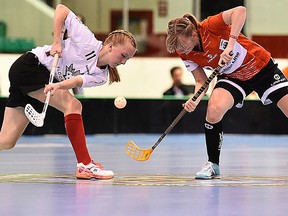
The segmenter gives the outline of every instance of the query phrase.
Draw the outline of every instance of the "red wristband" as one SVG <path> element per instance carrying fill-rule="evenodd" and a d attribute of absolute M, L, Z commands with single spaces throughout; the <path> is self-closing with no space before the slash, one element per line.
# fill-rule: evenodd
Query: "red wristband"
<path fill-rule="evenodd" d="M 229 37 L 234 39 L 237 40 L 238 38 L 238 36 L 232 35 L 229 36 Z"/>

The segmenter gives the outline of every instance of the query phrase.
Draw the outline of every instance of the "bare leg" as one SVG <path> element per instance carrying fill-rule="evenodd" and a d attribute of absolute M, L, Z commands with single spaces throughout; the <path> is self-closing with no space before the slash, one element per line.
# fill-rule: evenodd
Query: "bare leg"
<path fill-rule="evenodd" d="M 2 123 L 2 127 L 0 133 L 0 149 L 10 149 L 14 147 L 17 141 L 21 136 L 26 128 L 29 122 L 27 118 L 24 113 L 24 108 L 22 107 L 18 107 L 14 108 L 6 107 L 5 110 L 4 115 L 4 119 Z"/>
<path fill-rule="evenodd" d="M 50 105 L 63 112 L 64 116 L 65 126 L 66 132 L 71 143 L 77 159 L 77 163 L 82 163 L 86 165 L 90 163 L 92 160 L 88 151 L 86 144 L 86 140 L 84 127 L 81 113 L 82 111 L 82 106 L 79 100 L 78 100 L 67 90 L 59 90 L 50 98 Z M 43 92 L 39 91 L 31 92 L 30 94 L 35 97 L 39 100 L 43 101 Z"/>
<path fill-rule="evenodd" d="M 2 127 L 0 133 L 0 149 L 10 149 L 14 147 L 17 141 L 22 135 L 26 128 L 29 123 L 29 121 L 25 115 L 23 107 L 18 107 L 14 108 L 6 107 L 5 109 L 3 122 L 2 123 Z M 51 105 L 62 112 L 66 115 L 73 113 L 81 114 L 82 110 L 82 106 L 80 102 L 74 97 L 70 94 L 68 90 L 59 90 L 52 98 L 51 96 L 50 105 Z M 45 96 L 42 89 L 29 93 L 29 97 L 30 96 L 37 99 L 42 102 L 46 101 L 45 100 Z"/>
<path fill-rule="evenodd" d="M 76 113 L 81 114 L 82 112 L 82 105 L 79 100 L 78 100 L 67 90 L 58 90 L 50 99 L 49 105 L 57 109 L 63 113 L 64 115 L 65 116 L 72 113 Z M 39 90 L 32 92 L 31 91 L 28 95 L 44 103 L 46 95 L 43 93 L 43 89 L 39 89 Z"/>
<path fill-rule="evenodd" d="M 222 120 L 223 117 L 228 110 L 231 109 L 234 103 L 234 100 L 231 94 L 226 90 L 222 88 L 216 88 L 212 93 L 208 103 L 206 118 L 207 121 L 214 124 L 217 123 Z"/>
<path fill-rule="evenodd" d="M 288 119 L 288 95 L 287 95 L 283 97 L 278 101 L 277 105 L 286 116 Z"/>
<path fill-rule="evenodd" d="M 232 96 L 229 92 L 224 89 L 220 88 L 216 88 L 213 92 L 209 101 L 207 110 L 207 114 L 205 124 L 205 135 L 208 158 L 208 162 L 209 161 L 213 163 L 219 165 L 220 154 L 222 145 L 223 138 L 223 134 L 222 119 L 226 112 L 233 106 L 234 100 Z"/>

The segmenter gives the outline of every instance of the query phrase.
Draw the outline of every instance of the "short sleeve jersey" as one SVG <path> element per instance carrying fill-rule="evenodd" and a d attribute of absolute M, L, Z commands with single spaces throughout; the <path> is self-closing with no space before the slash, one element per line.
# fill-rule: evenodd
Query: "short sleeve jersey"
<path fill-rule="evenodd" d="M 56 80 L 61 81 L 66 80 L 74 76 L 81 76 L 83 80 L 83 86 L 79 89 L 81 92 L 83 87 L 91 87 L 105 84 L 108 79 L 108 67 L 101 69 L 97 67 L 97 63 L 100 51 L 103 46 L 101 41 L 97 40 L 94 35 L 78 18 L 74 13 L 70 11 L 65 21 L 65 27 L 68 32 L 68 38 L 62 41 L 62 57 L 58 61 L 57 70 L 56 68 L 55 76 Z M 53 57 L 47 54 L 51 49 L 51 45 L 46 45 L 42 47 L 37 47 L 30 52 L 34 53 L 38 57 L 40 62 L 50 70 L 52 67 Z"/>
<path fill-rule="evenodd" d="M 201 38 L 204 51 L 203 52 L 197 51 L 193 51 L 188 54 L 183 54 L 177 53 L 183 61 L 188 71 L 194 71 L 198 66 L 212 70 L 218 66 L 220 55 L 227 46 L 230 34 L 231 27 L 224 22 L 222 13 L 209 17 L 198 24 L 198 28 Z M 271 54 L 258 44 L 241 34 L 240 34 L 234 45 L 233 52 L 234 53 L 233 58 L 230 62 L 221 69 L 220 74 L 224 74 L 229 77 L 238 79 L 243 81 L 248 80 L 258 73 L 261 69 L 267 65 L 271 57 Z"/>

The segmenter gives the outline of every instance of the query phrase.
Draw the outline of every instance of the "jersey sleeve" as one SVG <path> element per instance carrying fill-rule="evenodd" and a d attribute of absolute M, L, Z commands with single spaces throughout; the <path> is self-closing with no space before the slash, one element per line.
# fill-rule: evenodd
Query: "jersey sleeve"
<path fill-rule="evenodd" d="M 93 33 L 89 30 L 89 28 L 83 24 L 75 14 L 71 11 L 70 11 L 65 21 L 65 27 L 67 30 L 69 39 L 75 43 L 92 43 L 95 41 L 95 37 Z"/>
<path fill-rule="evenodd" d="M 190 72 L 194 71 L 198 66 L 198 64 L 190 60 L 183 60 L 183 62 L 187 70 Z"/>
<path fill-rule="evenodd" d="M 80 75 L 83 81 L 82 88 L 88 87 L 92 87 L 104 85 L 107 82 L 108 78 L 108 69 L 104 71 L 103 71 L 100 73 L 93 74 L 89 75 L 88 74 Z"/>
<path fill-rule="evenodd" d="M 223 12 L 220 13 L 216 15 L 212 16 L 211 16 L 207 18 L 206 22 L 202 22 L 205 23 L 207 28 L 212 32 L 217 35 L 221 34 L 221 30 L 224 30 L 231 27 L 224 22 L 223 16 Z"/>

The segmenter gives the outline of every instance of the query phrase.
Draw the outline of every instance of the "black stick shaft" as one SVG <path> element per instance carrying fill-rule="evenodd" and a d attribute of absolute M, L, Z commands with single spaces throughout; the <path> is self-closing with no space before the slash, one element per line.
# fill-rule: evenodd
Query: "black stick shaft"
<path fill-rule="evenodd" d="M 153 151 L 155 149 L 164 138 L 174 127 L 179 121 L 187 112 L 185 109 L 183 109 L 174 120 L 170 125 L 160 137 L 157 141 L 152 147 Z M 197 99 L 201 94 L 207 88 L 210 83 L 219 72 L 220 71 L 222 67 L 220 66 L 218 66 L 208 78 L 204 84 L 202 86 L 195 94 L 192 98 L 193 101 L 196 101 Z"/>

